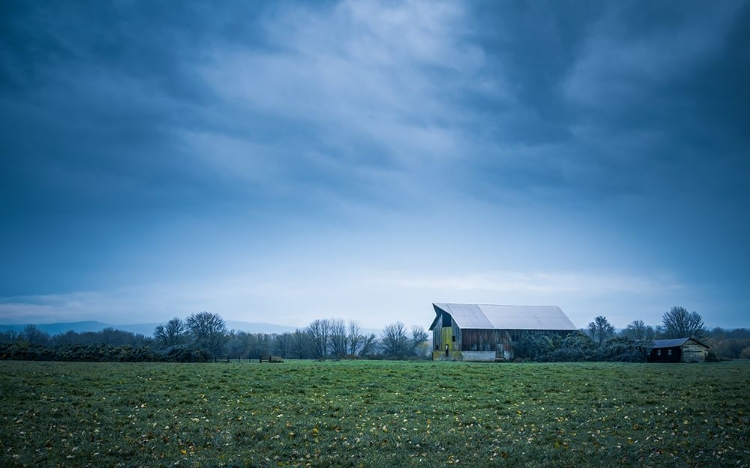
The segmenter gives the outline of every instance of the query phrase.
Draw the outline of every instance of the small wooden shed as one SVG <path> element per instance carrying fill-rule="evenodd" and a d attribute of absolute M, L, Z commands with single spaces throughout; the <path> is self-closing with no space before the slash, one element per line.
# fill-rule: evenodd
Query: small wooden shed
<path fill-rule="evenodd" d="M 653 346 L 650 353 L 649 362 L 705 362 L 708 349 L 708 346 L 693 338 L 680 338 L 676 339 L 671 339 L 653 340 Z"/>

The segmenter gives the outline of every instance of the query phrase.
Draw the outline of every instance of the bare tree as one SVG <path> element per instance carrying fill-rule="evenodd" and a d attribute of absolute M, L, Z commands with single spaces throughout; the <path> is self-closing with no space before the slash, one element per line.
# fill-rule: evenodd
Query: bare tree
<path fill-rule="evenodd" d="M 0 343 L 12 343 L 18 340 L 19 338 L 19 334 L 17 331 L 13 330 L 7 330 L 3 332 L 0 332 Z"/>
<path fill-rule="evenodd" d="M 623 335 L 627 337 L 631 338 L 635 340 L 642 340 L 646 339 L 647 327 L 642 320 L 635 320 L 625 328 Z"/>
<path fill-rule="evenodd" d="M 597 316 L 595 320 L 588 325 L 588 331 L 592 339 L 598 342 L 600 346 L 606 339 L 611 337 L 614 333 L 614 328 L 608 321 L 605 316 Z"/>
<path fill-rule="evenodd" d="M 186 333 L 186 328 L 184 322 L 176 317 L 170 320 L 165 326 L 161 325 L 157 326 L 154 332 L 154 338 L 162 345 L 166 347 L 178 345 L 184 341 Z"/>
<path fill-rule="evenodd" d="M 244 331 L 239 331 L 231 330 L 227 336 L 226 344 L 224 348 L 229 357 L 246 358 L 255 358 L 263 354 L 269 354 L 263 351 L 262 346 L 258 344 L 259 340 L 256 334 L 249 333 Z"/>
<path fill-rule="evenodd" d="M 428 334 L 423 327 L 417 326 L 413 326 L 411 331 L 412 343 L 414 347 L 415 347 L 428 340 Z"/>
<path fill-rule="evenodd" d="M 157 342 L 158 343 L 163 346 L 168 346 L 167 344 L 168 340 L 165 329 L 165 326 L 160 324 L 156 327 L 155 328 L 153 335 Z"/>
<path fill-rule="evenodd" d="M 664 313 L 662 317 L 665 338 L 687 338 L 691 337 L 698 338 L 702 338 L 706 335 L 707 331 L 702 318 L 697 312 L 689 312 L 684 307 L 676 306 L 669 311 Z"/>
<path fill-rule="evenodd" d="M 357 321 L 353 320 L 349 320 L 348 325 L 348 354 L 352 356 L 356 356 L 359 347 L 363 342 L 365 338 L 362 333 L 362 331 Z"/>
<path fill-rule="evenodd" d="M 345 356 L 347 351 L 348 338 L 346 325 L 343 319 L 329 319 L 330 329 L 330 344 L 332 355 L 337 358 L 341 358 Z"/>
<path fill-rule="evenodd" d="M 306 330 L 311 339 L 311 341 L 313 348 L 314 357 L 320 359 L 327 359 L 328 355 L 329 342 L 330 338 L 330 324 L 329 320 L 322 320 L 318 319 L 309 324 Z"/>
<path fill-rule="evenodd" d="M 376 349 L 378 342 L 375 333 L 368 334 L 370 335 L 363 336 L 362 343 L 359 353 L 360 357 L 367 357 L 375 354 Z"/>
<path fill-rule="evenodd" d="M 290 341 L 290 349 L 291 357 L 302 359 L 306 359 L 312 357 L 312 344 L 310 334 L 303 330 L 297 329 L 291 334 Z"/>
<path fill-rule="evenodd" d="M 195 344 L 215 356 L 221 353 L 226 337 L 227 333 L 225 321 L 219 314 L 203 311 L 189 316 L 186 321 L 186 327 Z"/>
<path fill-rule="evenodd" d="M 417 355 L 422 358 L 426 356 L 431 348 L 428 343 L 429 337 L 428 333 L 425 331 L 423 327 L 417 326 L 413 326 L 411 332 L 411 350 L 410 354 Z"/>
<path fill-rule="evenodd" d="M 381 340 L 385 356 L 393 358 L 403 358 L 410 354 L 411 348 L 411 344 L 405 325 L 401 322 L 395 322 L 397 323 L 387 325 L 384 329 Z"/>
<path fill-rule="evenodd" d="M 263 333 L 247 333 L 247 342 L 248 356 L 254 359 L 264 355 L 270 354 L 271 344 L 272 340 L 271 335 Z"/>
<path fill-rule="evenodd" d="M 241 334 L 245 334 L 245 332 L 238 332 L 233 329 L 229 331 L 226 338 L 226 342 L 224 348 L 228 357 L 233 358 L 241 358 L 245 353 L 245 348 Z"/>
<path fill-rule="evenodd" d="M 281 334 L 273 336 L 272 347 L 272 353 L 283 358 L 290 357 L 291 353 L 292 344 L 291 333 L 283 333 Z"/>
<path fill-rule="evenodd" d="M 50 336 L 47 332 L 42 330 L 35 325 L 29 323 L 23 330 L 22 335 L 23 339 L 27 341 L 32 344 L 46 344 L 49 340 Z"/>
<path fill-rule="evenodd" d="M 167 324 L 165 328 L 166 334 L 168 338 L 171 345 L 176 345 L 180 344 L 184 341 L 186 332 L 186 328 L 184 322 L 179 318 L 174 316 Z"/>

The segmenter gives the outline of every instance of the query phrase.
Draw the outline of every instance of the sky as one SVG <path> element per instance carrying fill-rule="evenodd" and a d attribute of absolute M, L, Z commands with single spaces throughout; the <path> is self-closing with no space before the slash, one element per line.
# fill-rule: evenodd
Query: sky
<path fill-rule="evenodd" d="M 112 324 L 156 323 L 206 310 L 228 319 L 303 327 L 317 318 L 350 318 L 371 329 L 399 321 L 427 328 L 434 317 L 433 302 L 560 306 L 578 328 L 602 314 L 618 329 L 637 319 L 656 326 L 673 305 L 699 312 L 708 326 L 750 328 L 750 1 L 612 2 L 428 1 L 280 2 L 9 1 L 0 6 L 0 324 L 96 320 Z"/>

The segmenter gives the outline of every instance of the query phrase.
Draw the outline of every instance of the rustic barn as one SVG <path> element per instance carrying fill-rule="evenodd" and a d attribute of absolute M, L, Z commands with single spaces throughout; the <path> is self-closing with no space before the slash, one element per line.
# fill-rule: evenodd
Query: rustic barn
<path fill-rule="evenodd" d="M 566 334 L 577 329 L 558 306 L 520 306 L 473 304 L 455 304 L 437 303 L 433 305 L 436 316 L 430 327 L 433 334 L 433 360 L 496 361 L 510 360 L 514 358 L 513 344 L 529 333 L 554 333 Z"/>
<path fill-rule="evenodd" d="M 649 359 L 650 362 L 705 362 L 709 347 L 693 338 L 680 338 L 678 339 L 671 339 L 653 340 L 653 346 L 650 352 Z"/>

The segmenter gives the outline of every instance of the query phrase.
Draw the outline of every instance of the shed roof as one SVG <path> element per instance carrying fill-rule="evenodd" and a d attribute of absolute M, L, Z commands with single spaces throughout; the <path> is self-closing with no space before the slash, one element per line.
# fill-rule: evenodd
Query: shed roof
<path fill-rule="evenodd" d="M 698 344 L 707 348 L 710 348 L 704 344 L 693 338 L 678 338 L 676 339 L 669 339 L 653 340 L 653 348 L 655 349 L 675 347 L 679 347 L 683 346 L 686 342 L 691 340 Z"/>
<path fill-rule="evenodd" d="M 493 329 L 516 330 L 576 330 L 575 326 L 558 306 L 520 306 L 504 305 L 433 303 L 436 314 L 436 317 L 429 329 L 433 329 L 442 311 L 451 315 L 458 326 L 463 329 Z"/>

